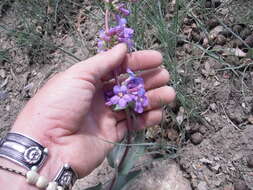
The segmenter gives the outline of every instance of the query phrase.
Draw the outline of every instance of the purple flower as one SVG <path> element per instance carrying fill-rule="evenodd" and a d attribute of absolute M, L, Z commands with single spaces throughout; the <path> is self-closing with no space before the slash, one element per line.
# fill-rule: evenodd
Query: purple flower
<path fill-rule="evenodd" d="M 127 6 L 123 3 L 122 3 L 120 4 L 116 7 L 116 11 L 117 9 L 118 11 L 119 12 L 125 16 L 129 16 L 130 15 L 130 11 L 124 7 Z"/>
<path fill-rule="evenodd" d="M 118 107 L 120 109 L 124 109 L 126 108 L 128 103 L 132 101 L 132 96 L 128 94 L 128 90 L 126 86 L 125 85 L 119 86 L 120 85 L 115 85 L 113 89 L 114 94 L 113 98 L 112 96 L 108 102 L 106 102 L 106 105 L 110 105 L 108 106 L 114 105 Z"/>
<path fill-rule="evenodd" d="M 109 47 L 119 43 L 126 43 L 130 49 L 131 48 L 132 48 L 134 44 L 132 38 L 133 38 L 134 30 L 131 28 L 126 27 L 127 21 L 125 18 L 120 17 L 120 15 L 116 15 L 115 17 L 117 24 L 116 26 L 109 28 L 109 30 L 107 32 L 103 30 L 102 29 L 99 33 L 98 48 L 98 52 L 102 52 L 107 50 Z"/>

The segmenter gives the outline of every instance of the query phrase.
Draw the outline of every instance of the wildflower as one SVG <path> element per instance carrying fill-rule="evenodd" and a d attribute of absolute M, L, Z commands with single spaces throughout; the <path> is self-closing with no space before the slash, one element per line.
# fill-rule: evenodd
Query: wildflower
<path fill-rule="evenodd" d="M 128 90 L 126 86 L 125 85 L 119 86 L 121 85 L 115 85 L 113 89 L 114 94 L 115 95 L 111 97 L 109 101 L 106 102 L 106 105 L 110 106 L 112 105 L 116 106 L 117 109 L 124 109 L 126 108 L 128 103 L 132 101 L 132 99 L 131 95 L 128 94 Z"/>
<path fill-rule="evenodd" d="M 128 48 L 132 48 L 133 46 L 133 42 L 132 38 L 133 38 L 134 31 L 132 28 L 128 28 L 126 25 L 127 23 L 126 19 L 123 18 L 118 15 L 115 16 L 117 23 L 117 25 L 113 27 L 109 28 L 109 29 L 107 32 L 103 30 L 102 29 L 99 33 L 98 48 L 98 52 L 102 52 L 105 51 L 112 46 L 119 43 L 126 43 L 128 46 Z"/>
<path fill-rule="evenodd" d="M 112 91 L 105 93 L 105 97 L 106 105 L 111 106 L 115 106 L 116 110 L 120 109 L 124 109 L 129 106 L 133 105 L 134 106 L 134 110 L 138 113 L 142 113 L 143 112 L 145 107 L 148 106 L 148 99 L 146 95 L 146 92 L 144 88 L 144 81 L 141 77 L 137 77 L 129 68 L 127 72 L 129 75 L 129 77 L 119 85 L 115 85 Z"/>

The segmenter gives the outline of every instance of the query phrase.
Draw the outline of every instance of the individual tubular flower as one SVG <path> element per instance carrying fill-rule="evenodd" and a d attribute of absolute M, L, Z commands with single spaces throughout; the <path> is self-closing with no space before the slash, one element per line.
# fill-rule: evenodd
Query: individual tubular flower
<path fill-rule="evenodd" d="M 125 109 L 127 107 L 128 103 L 132 101 L 132 97 L 129 93 L 128 95 L 128 90 L 126 86 L 125 85 L 119 86 L 121 85 L 115 85 L 113 89 L 114 94 L 115 95 L 111 97 L 107 103 L 106 101 L 106 105 L 110 106 L 113 105 L 117 108 L 115 109 Z"/>
<path fill-rule="evenodd" d="M 98 52 L 102 52 L 106 51 L 111 47 L 119 43 L 126 43 L 128 46 L 128 48 L 132 48 L 133 46 L 133 42 L 132 37 L 133 39 L 134 30 L 126 26 L 127 22 L 126 19 L 123 18 L 118 15 L 115 16 L 117 24 L 115 27 L 108 28 L 110 29 L 106 32 L 105 30 L 101 30 L 99 33 L 98 48 Z"/>
<path fill-rule="evenodd" d="M 127 8 L 126 10 L 126 5 L 123 3 L 120 4 L 115 7 L 117 11 L 125 16 L 129 16 L 130 14 L 130 12 Z"/>
<path fill-rule="evenodd" d="M 106 93 L 105 94 L 106 105 L 110 106 L 114 106 L 114 110 L 119 110 L 127 108 L 129 106 L 133 106 L 135 111 L 138 113 L 142 113 L 143 112 L 145 107 L 148 106 L 148 99 L 146 95 L 146 92 L 144 88 L 144 81 L 141 77 L 137 77 L 129 68 L 127 72 L 129 75 L 129 77 L 119 85 L 114 86 L 114 87 L 113 91 L 110 91 Z"/>

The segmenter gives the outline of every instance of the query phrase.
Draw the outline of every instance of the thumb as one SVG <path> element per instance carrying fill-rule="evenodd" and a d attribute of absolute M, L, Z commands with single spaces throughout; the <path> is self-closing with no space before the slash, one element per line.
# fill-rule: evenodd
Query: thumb
<path fill-rule="evenodd" d="M 124 44 L 121 44 L 117 45 L 111 49 L 105 52 L 97 54 L 97 55 L 90 58 L 84 61 L 82 61 L 74 65 L 70 68 L 66 71 L 72 74 L 76 77 L 85 78 L 84 74 L 85 75 L 89 74 L 91 76 L 96 80 L 100 79 L 112 71 L 119 66 L 123 61 L 127 53 L 127 46 Z"/>

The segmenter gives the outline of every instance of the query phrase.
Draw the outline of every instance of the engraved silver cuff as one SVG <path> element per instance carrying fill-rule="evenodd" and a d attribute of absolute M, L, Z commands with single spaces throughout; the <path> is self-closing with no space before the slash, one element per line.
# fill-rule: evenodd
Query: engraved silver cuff
<path fill-rule="evenodd" d="M 69 164 L 64 164 L 64 165 L 60 170 L 56 176 L 54 180 L 56 182 L 61 186 L 65 189 L 63 190 L 71 190 L 74 184 L 78 178 L 78 176 L 76 172 L 71 168 Z"/>
<path fill-rule="evenodd" d="M 35 166 L 39 169 L 41 168 L 47 157 L 48 153 L 48 149 L 44 147 L 40 144 L 31 138 L 18 133 L 8 133 L 0 142 L 0 157 L 3 157 L 24 167 L 29 170 L 34 166 Z"/>

